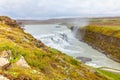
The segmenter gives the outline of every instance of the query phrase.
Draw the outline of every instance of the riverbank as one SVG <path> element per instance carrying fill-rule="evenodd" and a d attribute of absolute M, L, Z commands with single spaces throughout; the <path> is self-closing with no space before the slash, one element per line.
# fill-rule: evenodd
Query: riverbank
<path fill-rule="evenodd" d="M 120 53 L 120 47 L 119 49 L 120 45 L 119 46 L 120 38 L 119 36 L 120 32 L 120 28 L 118 27 L 104 26 L 97 26 L 89 25 L 91 26 L 87 26 L 85 29 L 85 36 L 84 34 L 83 40 L 94 48 L 102 52 L 107 56 L 112 59 L 118 62 L 120 62 L 120 55 L 119 51 Z"/>
<path fill-rule="evenodd" d="M 102 74 L 107 76 L 108 77 L 112 80 L 120 80 L 120 71 L 118 70 L 105 67 L 100 68 L 96 69 L 96 70 Z"/>
<path fill-rule="evenodd" d="M 0 74 L 6 77 L 11 80 L 17 80 L 15 79 L 24 80 L 24 79 L 31 80 L 36 80 L 38 79 L 43 80 L 47 80 L 52 79 L 50 80 L 60 79 L 64 80 L 62 79 L 83 80 L 96 80 L 94 79 L 101 80 L 108 80 L 110 79 L 104 76 L 105 75 L 100 74 L 94 69 L 87 66 L 73 58 L 55 49 L 48 47 L 41 42 L 41 41 L 36 39 L 32 36 L 29 34 L 24 32 L 13 20 L 7 17 L 0 17 L 1 18 L 0 29 L 0 58 L 6 62 L 2 65 L 0 70 Z M 11 23 L 11 24 L 7 24 L 7 21 Z M 13 25 L 12 23 L 13 21 L 14 23 Z"/>
<path fill-rule="evenodd" d="M 106 71 L 108 71 L 113 73 L 120 74 L 120 70 L 110 68 L 104 67 L 102 67 L 98 69 Z"/>

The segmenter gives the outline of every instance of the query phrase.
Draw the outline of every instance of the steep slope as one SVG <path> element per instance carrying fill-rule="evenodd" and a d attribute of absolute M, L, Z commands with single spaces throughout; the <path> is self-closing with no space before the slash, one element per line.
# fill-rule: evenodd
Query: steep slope
<path fill-rule="evenodd" d="M 90 25 L 86 27 L 85 30 L 85 34 L 83 40 L 84 38 L 84 41 L 91 45 L 98 50 L 103 52 L 104 53 L 109 57 L 114 60 L 120 62 L 120 43 L 119 45 L 120 39 L 120 27 L 112 26 L 105 26 L 101 25 L 103 26 L 97 25 L 99 26 Z"/>
<path fill-rule="evenodd" d="M 109 80 L 101 74 L 96 71 L 96 70 L 89 67 L 81 63 L 69 56 L 55 49 L 53 49 L 44 45 L 41 41 L 37 40 L 30 35 L 31 34 L 26 33 L 19 27 L 15 21 L 7 17 L 3 16 L 1 16 L 0 19 L 0 61 L 1 59 L 0 63 L 1 64 L 0 74 L 6 76 L 8 79 L 13 80 Z M 2 61 L 5 61 L 4 65 L 3 63 L 2 65 Z M 7 60 L 9 61 L 6 61 Z"/>

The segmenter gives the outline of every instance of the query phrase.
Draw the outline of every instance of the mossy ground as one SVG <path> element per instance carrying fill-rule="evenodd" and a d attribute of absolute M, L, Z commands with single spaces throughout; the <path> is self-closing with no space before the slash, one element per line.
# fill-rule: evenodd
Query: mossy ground
<path fill-rule="evenodd" d="M 7 50 L 5 51 L 10 50 L 12 53 L 12 58 L 10 59 L 10 63 L 13 64 L 19 60 L 21 56 L 23 56 L 31 68 L 30 69 L 18 67 L 19 66 L 13 66 L 5 70 L 0 69 L 0 73 L 3 74 L 12 80 L 24 80 L 24 78 L 27 80 L 65 80 L 110 80 L 96 71 L 95 69 L 88 67 L 82 63 L 77 61 L 77 60 L 55 49 L 45 46 L 42 42 L 37 40 L 30 35 L 31 34 L 26 33 L 19 27 L 13 27 L 9 25 L 4 24 L 0 24 L 0 54 L 2 54 L 2 51 Z"/>
<path fill-rule="evenodd" d="M 120 27 L 116 26 L 98 26 L 90 25 L 86 27 L 86 30 L 92 31 L 93 32 L 100 33 L 104 35 L 109 36 L 120 38 Z"/>
<path fill-rule="evenodd" d="M 120 74 L 109 72 L 104 70 L 98 69 L 96 69 L 97 71 L 103 75 L 104 75 L 110 79 L 113 80 L 120 80 Z"/>
<path fill-rule="evenodd" d="M 120 27 L 116 26 L 98 26 L 90 25 L 85 28 L 86 33 L 85 31 L 84 41 L 92 45 L 93 47 L 94 45 L 94 48 L 101 50 L 108 56 L 112 59 L 116 61 L 120 62 L 120 47 L 119 43 L 120 39 Z"/>

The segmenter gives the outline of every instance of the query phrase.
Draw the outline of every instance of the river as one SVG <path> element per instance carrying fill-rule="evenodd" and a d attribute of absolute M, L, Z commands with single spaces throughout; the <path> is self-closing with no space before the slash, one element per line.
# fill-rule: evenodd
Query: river
<path fill-rule="evenodd" d="M 42 41 L 44 44 L 53 48 L 55 48 L 67 54 L 68 55 L 75 57 L 73 58 L 80 57 L 84 57 L 91 58 L 92 60 L 85 63 L 87 65 L 92 66 L 97 68 L 100 67 L 107 67 L 120 70 L 120 63 L 118 63 L 110 59 L 103 54 L 94 49 L 90 46 L 83 42 L 82 42 L 75 38 L 73 32 L 67 27 L 63 25 L 53 24 L 48 24 L 44 25 L 25 25 L 25 32 L 27 32 L 34 36 L 36 38 Z"/>

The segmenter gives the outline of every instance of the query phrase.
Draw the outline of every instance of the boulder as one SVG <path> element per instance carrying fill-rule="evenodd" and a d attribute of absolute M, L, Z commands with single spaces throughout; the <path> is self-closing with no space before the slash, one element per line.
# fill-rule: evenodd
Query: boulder
<path fill-rule="evenodd" d="M 7 50 L 9 51 L 3 51 L 1 55 L 0 56 L 2 58 L 4 58 L 11 59 L 12 55 L 12 54 L 11 50 Z"/>
<path fill-rule="evenodd" d="M 6 24 L 12 27 L 14 27 L 18 26 L 17 22 L 14 20 L 6 16 L 0 16 L 0 24 Z"/>
<path fill-rule="evenodd" d="M 76 59 L 77 59 L 84 63 L 91 61 L 93 60 L 91 58 L 83 57 L 76 57 Z"/>
<path fill-rule="evenodd" d="M 9 79 L 8 79 L 2 75 L 0 75 L 0 80 L 11 80 Z"/>
<path fill-rule="evenodd" d="M 6 65 L 10 63 L 9 62 L 8 59 L 4 58 L 0 58 L 0 66 L 1 68 Z"/>
<path fill-rule="evenodd" d="M 30 67 L 22 55 L 21 57 L 16 63 L 17 66 L 26 68 L 30 68 Z"/>

